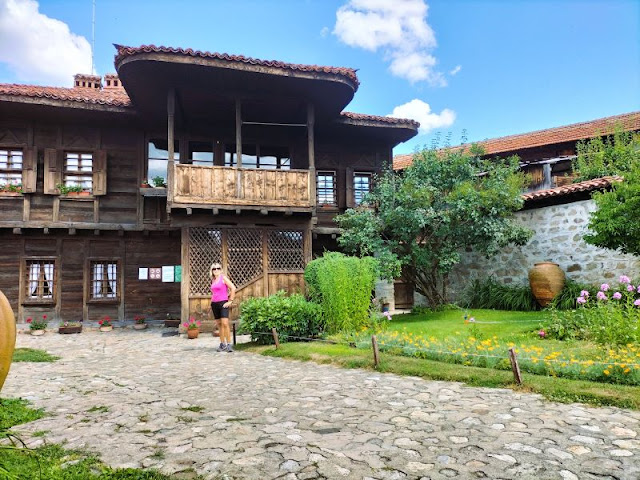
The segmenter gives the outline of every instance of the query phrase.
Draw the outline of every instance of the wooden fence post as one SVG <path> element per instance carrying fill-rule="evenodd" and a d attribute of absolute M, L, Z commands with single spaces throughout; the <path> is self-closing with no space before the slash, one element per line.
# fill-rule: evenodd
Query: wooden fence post
<path fill-rule="evenodd" d="M 373 335 L 371 339 L 372 341 L 373 352 L 374 362 L 374 368 L 377 368 L 379 364 L 379 352 L 378 348 L 377 339 L 375 335 Z"/>
<path fill-rule="evenodd" d="M 522 380 L 520 371 L 517 359 L 516 353 L 513 347 L 509 349 L 509 356 L 514 377 L 516 384 L 520 385 L 522 384 Z"/>
<path fill-rule="evenodd" d="M 279 347 L 279 339 L 278 334 L 276 328 L 272 328 L 272 333 L 274 340 L 275 344 L 275 348 L 278 349 Z"/>

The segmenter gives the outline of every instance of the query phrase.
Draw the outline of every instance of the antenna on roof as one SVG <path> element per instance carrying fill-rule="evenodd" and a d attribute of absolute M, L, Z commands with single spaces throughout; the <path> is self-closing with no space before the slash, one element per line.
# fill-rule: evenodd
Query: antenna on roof
<path fill-rule="evenodd" d="M 96 1 L 94 0 L 92 2 L 92 37 L 91 60 L 91 74 L 96 74 L 94 61 L 95 43 L 95 19 Z"/>

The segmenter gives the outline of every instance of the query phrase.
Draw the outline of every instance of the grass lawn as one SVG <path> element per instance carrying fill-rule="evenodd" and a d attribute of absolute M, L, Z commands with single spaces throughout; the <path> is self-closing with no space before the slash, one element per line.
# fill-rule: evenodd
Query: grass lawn
<path fill-rule="evenodd" d="M 14 362 L 53 362 L 59 359 L 61 357 L 54 356 L 43 350 L 28 348 L 17 348 L 14 352 L 12 360 Z"/>

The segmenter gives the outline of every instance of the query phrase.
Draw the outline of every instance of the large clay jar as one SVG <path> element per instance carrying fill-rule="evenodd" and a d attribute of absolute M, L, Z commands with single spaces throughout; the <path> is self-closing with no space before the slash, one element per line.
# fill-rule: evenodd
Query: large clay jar
<path fill-rule="evenodd" d="M 565 277 L 564 273 L 558 264 L 550 262 L 535 263 L 533 268 L 529 272 L 529 281 L 533 294 L 537 301 L 542 307 L 546 307 L 564 287 L 565 281 Z"/>
<path fill-rule="evenodd" d="M 5 295 L 0 290 L 0 391 L 8 374 L 14 351 L 16 338 L 16 327 L 14 313 Z"/>

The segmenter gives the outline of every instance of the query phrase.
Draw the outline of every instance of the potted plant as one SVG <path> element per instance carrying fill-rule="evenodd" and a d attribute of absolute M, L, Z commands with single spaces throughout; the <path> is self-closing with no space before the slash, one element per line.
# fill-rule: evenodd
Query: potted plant
<path fill-rule="evenodd" d="M 41 321 L 35 321 L 30 317 L 25 320 L 29 325 L 31 335 L 36 336 L 40 336 L 44 334 L 48 324 L 47 320 L 47 316 L 48 315 L 44 314 Z"/>
<path fill-rule="evenodd" d="M 169 313 L 167 315 L 164 323 L 165 327 L 174 328 L 178 328 L 180 325 L 180 319 L 176 317 L 173 314 Z"/>
<path fill-rule="evenodd" d="M 199 334 L 199 328 L 201 324 L 201 321 L 196 321 L 194 317 L 190 317 L 188 322 L 184 322 L 183 325 L 187 332 L 187 338 L 192 339 L 197 338 Z"/>
<path fill-rule="evenodd" d="M 135 322 L 133 326 L 134 329 L 139 330 L 146 329 L 148 325 L 146 324 L 146 320 L 144 316 L 142 315 L 136 315 L 134 318 L 134 322 Z"/>
<path fill-rule="evenodd" d="M 22 187 L 22 183 L 6 183 L 0 186 L 0 193 L 6 196 L 19 196 L 23 194 Z"/>
<path fill-rule="evenodd" d="M 60 325 L 58 329 L 58 333 L 63 334 L 70 334 L 81 333 L 82 329 L 82 322 L 71 322 L 65 321 Z"/>
<path fill-rule="evenodd" d="M 154 187 L 159 188 L 165 188 L 166 186 L 165 180 L 164 177 L 160 176 L 156 176 L 152 178 L 152 181 L 154 185 Z"/>
<path fill-rule="evenodd" d="M 110 317 L 106 315 L 98 322 L 100 326 L 99 330 L 103 332 L 108 332 L 112 330 L 113 328 Z"/>
<path fill-rule="evenodd" d="M 151 186 L 148 181 L 146 179 L 142 181 L 140 185 L 141 188 L 151 188 Z"/>

